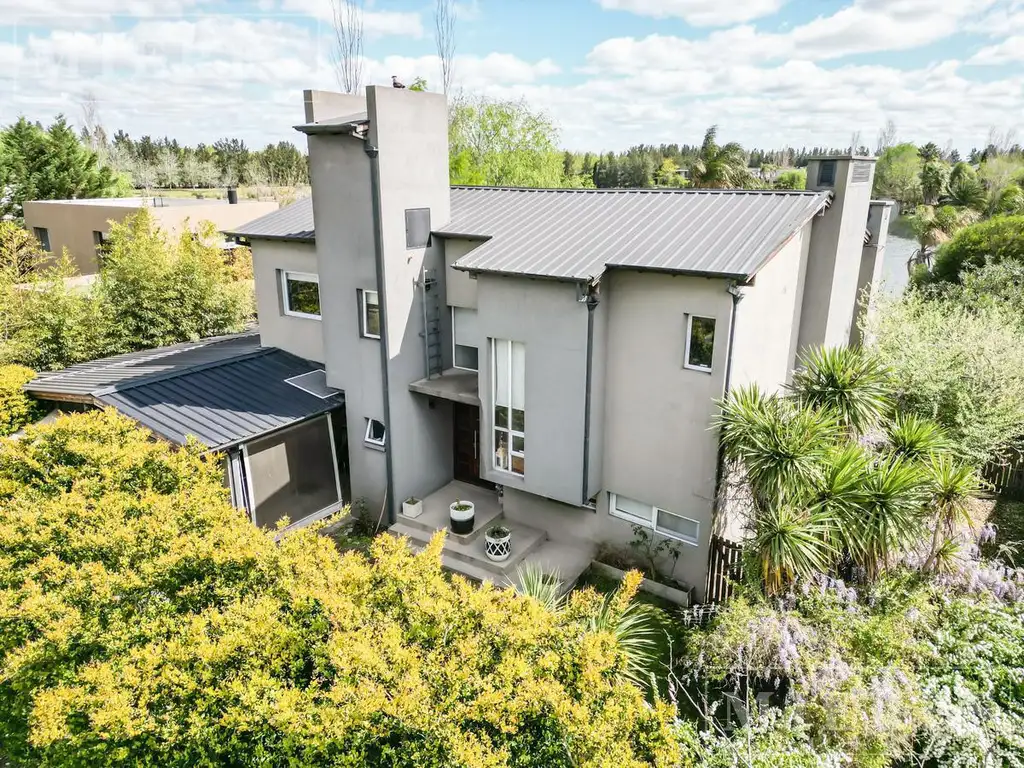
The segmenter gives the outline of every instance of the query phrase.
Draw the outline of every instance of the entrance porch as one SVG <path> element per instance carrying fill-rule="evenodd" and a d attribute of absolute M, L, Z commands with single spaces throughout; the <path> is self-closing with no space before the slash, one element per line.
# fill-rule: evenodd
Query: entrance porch
<path fill-rule="evenodd" d="M 396 523 L 388 529 L 392 535 L 406 537 L 411 547 L 417 551 L 422 550 L 437 531 L 446 530 L 446 538 L 441 561 L 445 568 L 478 582 L 488 581 L 498 586 L 518 586 L 517 569 L 526 564 L 536 564 L 545 574 L 554 575 L 563 583 L 563 589 L 568 590 L 589 566 L 594 556 L 594 545 L 580 541 L 555 541 L 550 539 L 547 532 L 506 518 L 503 513 L 500 492 L 454 479 L 444 487 L 422 499 L 422 512 L 416 519 L 398 513 Z M 511 556 L 505 562 L 494 562 L 486 556 L 484 533 L 498 523 L 511 531 Z M 473 502 L 475 509 L 474 529 L 464 536 L 452 533 L 449 524 L 450 505 L 459 500 Z"/>

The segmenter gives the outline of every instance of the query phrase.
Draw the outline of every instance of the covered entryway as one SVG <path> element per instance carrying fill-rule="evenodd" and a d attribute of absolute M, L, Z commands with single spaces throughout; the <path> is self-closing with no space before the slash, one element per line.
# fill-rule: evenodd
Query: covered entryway
<path fill-rule="evenodd" d="M 453 475 L 455 480 L 490 488 L 494 485 L 480 478 L 480 412 L 477 406 L 455 402 L 453 406 Z"/>

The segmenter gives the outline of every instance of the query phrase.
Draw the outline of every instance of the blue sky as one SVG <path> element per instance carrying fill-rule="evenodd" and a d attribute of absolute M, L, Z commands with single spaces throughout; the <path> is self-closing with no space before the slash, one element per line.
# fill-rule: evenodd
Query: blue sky
<path fill-rule="evenodd" d="M 1000 136 L 1024 130 L 1024 0 L 457 0 L 455 85 L 463 94 L 526 100 L 555 119 L 563 146 L 584 150 L 621 150 L 635 143 L 698 142 L 707 124 L 719 123 L 721 136 L 752 146 L 846 145 L 856 131 L 869 146 L 887 119 L 895 121 L 901 139 L 952 144 L 962 150 L 987 143 L 991 131 Z M 254 146 L 283 139 L 302 142 L 290 127 L 301 119 L 301 89 L 338 87 L 331 61 L 330 0 L 21 0 L 0 0 L 0 123 L 22 114 L 45 122 L 60 111 L 79 121 L 84 97 L 95 97 L 104 126 L 138 135 L 170 135 L 188 143 L 238 135 Z M 422 75 L 436 88 L 439 78 L 433 36 L 433 0 L 364 0 L 366 35 L 364 76 L 367 83 L 386 83 L 392 73 L 407 81 Z"/>

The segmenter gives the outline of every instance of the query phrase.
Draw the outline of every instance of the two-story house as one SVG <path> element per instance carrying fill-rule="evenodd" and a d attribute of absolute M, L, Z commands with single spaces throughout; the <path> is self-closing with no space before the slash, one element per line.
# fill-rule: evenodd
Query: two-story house
<path fill-rule="evenodd" d="M 773 390 L 785 385 L 802 347 L 849 343 L 858 310 L 858 292 L 878 280 L 888 215 L 886 204 L 875 204 L 876 236 L 866 248 L 873 158 L 820 158 L 809 163 L 809 191 L 547 190 L 449 187 L 446 106 L 443 95 L 370 87 L 364 97 L 306 92 L 306 119 L 313 197 L 236 230 L 253 245 L 262 342 L 323 363 L 328 384 L 344 393 L 353 495 L 418 542 L 446 523 L 449 502 L 472 495 L 485 524 L 499 509 L 522 549 L 532 548 L 548 566 L 579 544 L 584 555 L 598 542 L 628 543 L 637 523 L 685 544 L 676 574 L 699 589 L 703 585 L 716 491 L 718 440 L 712 427 L 718 400 L 730 387 L 752 382 Z M 483 542 L 453 537 L 449 543 L 452 566 L 477 576 Z M 403 499 L 425 499 L 426 513 L 415 521 L 402 515 Z"/>
<path fill-rule="evenodd" d="M 449 187 L 447 105 L 442 95 L 370 86 L 364 97 L 306 91 L 303 132 L 308 142 L 313 197 L 238 227 L 233 234 L 252 244 L 260 336 L 99 363 L 41 377 L 28 388 L 43 397 L 117 407 L 177 443 L 192 433 L 226 454 L 225 473 L 236 503 L 265 526 L 287 514 L 295 525 L 321 518 L 348 501 L 360 504 L 419 547 L 448 522 L 449 506 L 458 499 L 476 504 L 474 532 L 447 537 L 445 564 L 470 576 L 502 582 L 524 558 L 571 581 L 589 564 L 599 544 L 629 546 L 635 524 L 676 541 L 683 550 L 674 574 L 703 594 L 711 536 L 730 522 L 715 514 L 719 464 L 716 402 L 733 387 L 754 382 L 772 391 L 785 385 L 805 346 L 848 344 L 859 313 L 858 294 L 878 282 L 888 224 L 888 204 L 871 202 L 872 158 L 828 157 L 810 162 L 807 191 L 675 190 L 552 190 Z M 500 564 L 485 558 L 483 529 L 498 519 L 512 532 L 512 556 Z M 422 501 L 421 515 L 405 515 L 411 497 Z"/>

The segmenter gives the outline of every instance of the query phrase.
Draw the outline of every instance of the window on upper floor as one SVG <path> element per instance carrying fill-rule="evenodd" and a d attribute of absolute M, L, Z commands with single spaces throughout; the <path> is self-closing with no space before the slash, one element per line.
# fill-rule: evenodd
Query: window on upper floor
<path fill-rule="evenodd" d="M 358 289 L 358 299 L 360 326 L 360 335 L 366 338 L 375 339 L 380 339 L 380 320 L 379 299 L 377 291 Z"/>
<path fill-rule="evenodd" d="M 430 208 L 425 208 L 405 209 L 407 249 L 429 246 L 430 230 Z"/>
<path fill-rule="evenodd" d="M 684 367 L 695 370 L 710 372 L 712 368 L 716 322 L 714 318 L 692 315 L 687 315 L 686 346 L 684 360 Z"/>
<path fill-rule="evenodd" d="M 281 271 L 281 282 L 282 310 L 285 315 L 315 319 L 320 319 L 321 313 L 318 278 L 316 274 Z"/>
<path fill-rule="evenodd" d="M 835 183 L 837 164 L 835 160 L 823 160 L 819 161 L 818 180 L 818 186 L 833 186 Z"/>
<path fill-rule="evenodd" d="M 467 314 L 473 311 L 457 307 L 451 307 L 453 351 L 453 363 L 454 367 L 467 370 L 478 371 L 478 347 L 463 343 L 465 331 L 460 331 Z M 461 318 L 463 322 L 459 323 Z"/>
<path fill-rule="evenodd" d="M 663 535 L 695 546 L 699 544 L 700 526 L 698 521 L 682 516 L 661 508 L 619 494 L 609 493 L 609 514 L 639 525 L 650 528 Z"/>
<path fill-rule="evenodd" d="M 494 404 L 494 440 L 493 449 L 495 469 L 521 475 L 525 474 L 525 344 L 518 342 L 492 338 L 491 343 L 493 406 Z"/>
<path fill-rule="evenodd" d="M 33 230 L 42 250 L 49 252 L 51 248 L 48 229 L 44 227 L 34 227 Z"/>
<path fill-rule="evenodd" d="M 386 442 L 386 428 L 383 422 L 376 419 L 368 418 L 366 421 L 366 428 L 364 436 L 364 442 L 371 446 L 383 448 Z"/>

